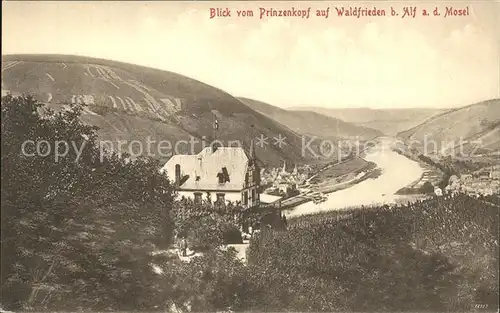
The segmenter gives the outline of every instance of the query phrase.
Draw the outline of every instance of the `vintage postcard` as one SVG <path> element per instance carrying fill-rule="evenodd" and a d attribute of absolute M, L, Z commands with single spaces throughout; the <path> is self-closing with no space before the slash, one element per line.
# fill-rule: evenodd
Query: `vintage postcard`
<path fill-rule="evenodd" d="M 498 312 L 499 304 L 500 118 L 500 1 L 437 1 L 2 1 L 1 154 L 1 267 L 0 312 L 77 312 Z"/>

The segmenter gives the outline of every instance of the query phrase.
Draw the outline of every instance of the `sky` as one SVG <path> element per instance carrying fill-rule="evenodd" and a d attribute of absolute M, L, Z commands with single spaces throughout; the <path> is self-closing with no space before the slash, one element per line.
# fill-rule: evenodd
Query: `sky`
<path fill-rule="evenodd" d="M 2 54 L 72 54 L 116 60 L 177 72 L 221 89 L 233 95 L 251 98 L 281 107 L 304 106 L 322 106 L 332 108 L 359 107 L 381 108 L 436 107 L 446 108 L 466 105 L 500 96 L 500 1 L 413 2 L 391 1 L 363 2 L 255 2 L 251 1 L 231 2 L 144 2 L 96 1 L 28 2 L 2 1 Z M 307 9 L 312 9 L 309 18 L 293 17 L 259 17 L 260 9 Z M 350 7 L 385 9 L 386 16 L 360 17 L 337 16 L 336 9 Z M 232 17 L 210 18 L 210 8 L 230 8 Z M 468 8 L 469 16 L 444 16 L 445 6 L 459 9 Z M 402 18 L 402 9 L 407 6 L 416 6 L 418 16 Z M 236 10 L 253 10 L 254 17 L 238 17 Z M 315 16 L 316 10 L 325 10 L 330 7 L 328 18 Z M 432 16 L 435 6 L 440 10 L 441 16 Z M 401 15 L 390 17 L 392 7 Z M 422 9 L 428 9 L 430 16 L 421 16 Z"/>

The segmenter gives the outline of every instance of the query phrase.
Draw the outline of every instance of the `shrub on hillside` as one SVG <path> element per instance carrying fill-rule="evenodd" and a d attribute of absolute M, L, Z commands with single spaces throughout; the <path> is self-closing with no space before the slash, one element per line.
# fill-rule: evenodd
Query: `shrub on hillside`
<path fill-rule="evenodd" d="M 249 253 L 249 263 L 255 270 L 266 274 L 261 277 L 265 296 L 259 303 L 265 308 L 276 310 L 315 311 L 383 311 L 469 311 L 475 303 L 483 303 L 493 310 L 497 307 L 498 287 L 498 207 L 464 196 L 453 198 L 419 201 L 415 204 L 390 208 L 386 206 L 354 211 L 350 215 L 334 213 L 322 215 L 318 218 L 306 217 L 290 221 L 289 232 L 264 232 L 251 242 Z"/>
<path fill-rule="evenodd" d="M 154 260 L 150 253 L 153 247 L 150 243 L 165 245 L 170 242 L 172 234 L 171 210 L 173 202 L 173 190 L 167 178 L 158 172 L 159 164 L 151 160 L 140 160 L 129 162 L 112 154 L 101 155 L 96 128 L 83 124 L 79 119 L 83 107 L 78 105 L 57 113 L 47 110 L 30 96 L 16 97 L 2 97 L 1 226 L 1 243 L 2 247 L 1 278 L 2 305 L 7 309 L 20 310 L 77 310 L 81 309 L 106 310 L 147 310 L 161 305 L 165 296 L 159 294 L 150 264 Z M 66 154 L 56 159 L 55 149 L 63 147 L 65 142 L 69 146 Z M 43 143 L 40 150 L 36 150 L 36 143 Z"/>
<path fill-rule="evenodd" d="M 235 225 L 227 224 L 225 229 L 223 229 L 223 240 L 224 244 L 241 244 L 243 243 L 242 239 L 242 235 L 239 229 Z"/>
<path fill-rule="evenodd" d="M 421 193 L 426 194 L 430 194 L 434 193 L 434 186 L 428 181 L 426 181 L 422 186 L 420 189 Z"/>
<path fill-rule="evenodd" d="M 197 312 L 202 312 L 241 311 L 255 307 L 260 298 L 259 296 L 262 292 L 251 278 L 251 271 L 238 260 L 235 257 L 236 255 L 234 250 L 230 249 L 223 251 L 217 249 L 208 251 L 203 255 L 199 257 L 195 257 L 190 263 L 184 263 L 168 269 L 162 282 L 168 286 L 173 286 L 175 293 L 179 295 L 174 301 L 177 307 L 186 311 Z"/>
<path fill-rule="evenodd" d="M 238 206 L 230 205 L 223 207 L 219 206 L 215 206 L 208 202 L 200 204 L 196 204 L 193 200 L 184 198 L 179 201 L 172 212 L 175 226 L 179 237 L 187 237 L 191 249 L 199 251 L 207 251 L 223 244 L 236 243 L 241 243 L 241 233 L 238 227 L 241 221 L 234 218 L 241 209 Z"/>

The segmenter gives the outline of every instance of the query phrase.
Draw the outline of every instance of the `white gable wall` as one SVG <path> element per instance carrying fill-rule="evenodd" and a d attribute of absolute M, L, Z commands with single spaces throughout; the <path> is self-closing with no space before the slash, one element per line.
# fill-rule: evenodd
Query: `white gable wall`
<path fill-rule="evenodd" d="M 239 191 L 244 188 L 248 164 L 248 157 L 242 148 L 219 147 L 214 153 L 209 146 L 201 151 L 198 155 L 175 155 L 170 158 L 160 171 L 166 173 L 171 181 L 175 180 L 175 166 L 179 165 L 181 172 L 181 176 L 189 175 L 188 179 L 180 186 L 185 189 L 196 190 L 226 190 Z M 218 182 L 218 175 L 224 166 L 227 170 L 229 175 L 230 181 L 222 183 Z"/>

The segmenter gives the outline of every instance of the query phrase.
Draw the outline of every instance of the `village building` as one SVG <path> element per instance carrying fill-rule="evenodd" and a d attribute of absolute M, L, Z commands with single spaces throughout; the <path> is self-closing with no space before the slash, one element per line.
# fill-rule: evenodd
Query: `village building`
<path fill-rule="evenodd" d="M 491 166 L 489 177 L 494 180 L 500 180 L 500 166 L 493 166 L 492 168 Z"/>
<path fill-rule="evenodd" d="M 277 188 L 279 192 L 279 193 L 286 194 L 287 194 L 296 190 L 297 190 L 297 186 L 295 183 L 291 182 L 284 182 L 277 184 Z"/>
<path fill-rule="evenodd" d="M 175 155 L 171 157 L 161 170 L 166 173 L 177 188 L 179 195 L 188 198 L 192 198 L 196 202 L 201 202 L 208 194 L 212 197 L 215 197 L 215 203 L 229 203 L 227 202 L 239 203 L 245 208 L 251 208 L 258 205 L 260 201 L 260 169 L 257 163 L 252 142 L 248 153 L 241 147 L 219 147 L 215 146 L 204 148 L 201 152 L 196 155 Z"/>
<path fill-rule="evenodd" d="M 489 180 L 490 178 L 490 171 L 482 170 L 483 171 L 478 171 L 475 176 L 481 180 L 486 181 L 484 180 Z"/>
<path fill-rule="evenodd" d="M 288 192 L 285 190 L 293 190 L 297 189 L 297 186 L 301 184 L 306 180 L 307 176 L 303 174 L 299 174 L 298 170 L 297 165 L 295 165 L 293 171 L 290 173 L 286 171 L 286 161 L 283 161 L 283 165 L 280 172 L 276 174 L 276 177 L 273 182 L 273 188 L 281 191 L 285 193 Z"/>
<path fill-rule="evenodd" d="M 460 181 L 465 182 L 472 181 L 473 179 L 473 175 L 471 174 L 465 174 L 460 176 Z"/>

